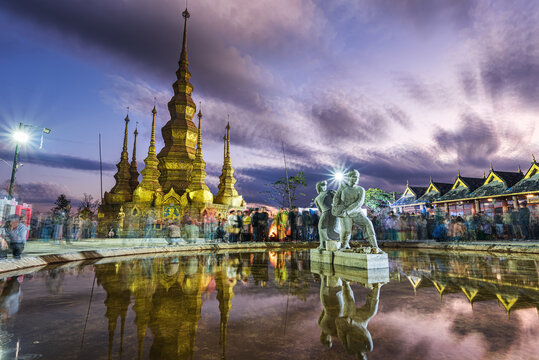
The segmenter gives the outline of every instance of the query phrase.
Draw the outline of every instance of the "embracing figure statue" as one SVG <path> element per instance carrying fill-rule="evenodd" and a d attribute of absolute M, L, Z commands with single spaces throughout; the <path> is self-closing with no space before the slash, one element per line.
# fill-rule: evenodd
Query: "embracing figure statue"
<path fill-rule="evenodd" d="M 332 190 L 327 190 L 327 181 L 321 181 L 316 184 L 316 188 L 318 195 L 314 201 L 316 206 L 320 212 L 320 217 L 318 227 L 320 241 L 319 250 L 326 250 L 327 242 L 328 240 L 335 241 L 339 241 L 339 233 L 335 229 L 337 225 L 337 218 L 333 215 L 331 210 L 332 208 L 333 199 L 335 192 Z"/>
<path fill-rule="evenodd" d="M 341 250 L 346 249 L 350 249 L 349 241 L 351 237 L 353 223 L 361 228 L 364 235 L 369 244 L 375 249 L 376 253 L 382 253 L 382 250 L 378 247 L 375 232 L 372 224 L 366 215 L 364 215 L 361 209 L 364 203 L 365 197 L 365 191 L 361 186 L 357 185 L 360 175 L 357 170 L 352 170 L 347 173 L 345 182 L 341 183 L 333 199 L 332 208 L 332 214 L 339 218 L 340 230 Z"/>

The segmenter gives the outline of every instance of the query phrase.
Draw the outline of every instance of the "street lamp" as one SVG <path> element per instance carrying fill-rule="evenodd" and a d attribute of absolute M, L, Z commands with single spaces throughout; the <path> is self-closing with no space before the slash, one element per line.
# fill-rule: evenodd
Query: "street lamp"
<path fill-rule="evenodd" d="M 14 159 L 12 167 L 12 171 L 10 183 L 9 187 L 8 198 L 10 201 L 12 198 L 13 188 L 15 179 L 15 175 L 18 168 L 23 164 L 18 164 L 19 147 L 21 143 L 22 144 L 27 143 L 29 139 L 29 136 L 24 130 L 25 127 L 41 128 L 34 125 L 26 125 L 21 122 L 19 126 L 18 130 L 13 133 L 13 139 L 15 140 L 16 144 Z M 51 130 L 47 128 L 42 128 L 42 133 L 40 149 L 42 144 L 43 138 L 43 134 L 49 134 Z"/>

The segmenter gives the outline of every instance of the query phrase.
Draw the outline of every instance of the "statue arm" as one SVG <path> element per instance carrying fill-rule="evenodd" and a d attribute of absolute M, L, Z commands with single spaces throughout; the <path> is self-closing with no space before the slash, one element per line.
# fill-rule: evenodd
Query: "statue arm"
<path fill-rule="evenodd" d="M 318 200 L 318 196 L 316 199 L 315 197 L 315 205 L 320 212 L 321 213 L 322 213 L 322 209 Z"/>
<path fill-rule="evenodd" d="M 353 214 L 359 213 L 364 203 L 365 197 L 365 191 L 362 186 L 358 186 L 358 200 L 350 205 L 346 210 L 346 213 L 350 215 Z"/>

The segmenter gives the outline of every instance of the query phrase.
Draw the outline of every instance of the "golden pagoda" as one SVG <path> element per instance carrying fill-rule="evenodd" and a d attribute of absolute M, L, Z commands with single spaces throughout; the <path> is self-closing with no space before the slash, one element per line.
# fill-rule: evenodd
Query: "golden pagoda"
<path fill-rule="evenodd" d="M 127 140 L 129 116 L 125 118 L 124 142 L 120 161 L 117 165 L 118 170 L 115 176 L 116 184 L 110 191 L 105 193 L 99 212 L 99 232 L 102 236 L 114 228 L 119 236 L 125 235 L 128 229 L 132 237 L 132 229 L 141 229 L 143 221 L 140 216 L 150 216 L 156 219 L 179 219 L 185 215 L 198 218 L 204 213 L 218 213 L 225 215 L 231 207 L 238 208 L 244 207 L 245 203 L 234 187 L 236 181 L 233 176 L 234 170 L 231 165 L 230 150 L 230 123 L 226 127 L 224 162 L 221 175 L 218 194 L 214 197 L 205 182 L 206 176 L 206 164 L 203 158 L 201 125 L 203 116 L 200 108 L 198 114 L 198 129 L 192 121 L 196 111 L 196 106 L 191 97 L 193 87 L 190 82 L 191 74 L 188 69 L 187 42 L 187 21 L 190 15 L 186 8 L 182 15 L 184 19 L 183 39 L 179 65 L 173 87 L 174 94 L 168 104 L 170 119 L 161 129 L 164 145 L 160 152 L 156 153 L 155 134 L 156 107 L 152 111 L 152 126 L 150 142 L 144 168 L 140 173 L 142 178 L 139 184 L 136 158 L 136 146 L 138 130 L 134 132 L 133 158 L 130 165 L 128 160 Z M 125 214 L 125 224 L 118 221 L 121 208 Z"/>
<path fill-rule="evenodd" d="M 128 159 L 127 144 L 128 130 L 129 116 L 127 115 L 124 120 L 125 125 L 123 145 L 120 162 L 116 166 L 118 170 L 114 177 L 116 181 L 115 185 L 109 192 L 105 192 L 104 197 L 104 202 L 111 205 L 121 205 L 132 200 L 132 190 L 130 184 L 131 177 L 130 170 L 130 165 Z"/>
<path fill-rule="evenodd" d="M 190 183 L 190 177 L 192 169 L 192 161 L 195 156 L 195 147 L 197 140 L 197 130 L 192 120 L 196 110 L 196 106 L 191 97 L 193 87 L 190 81 L 191 75 L 188 68 L 187 49 L 186 43 L 187 19 L 191 16 L 186 9 L 182 14 L 184 18 L 184 24 L 183 43 L 179 63 L 179 67 L 176 73 L 177 79 L 173 85 L 174 94 L 168 104 L 171 119 L 165 124 L 161 130 L 165 145 L 157 156 L 159 160 L 159 169 L 161 173 L 159 180 L 164 192 L 167 193 L 172 189 L 180 196 L 185 192 Z"/>
<path fill-rule="evenodd" d="M 219 189 L 215 199 L 216 203 L 227 205 L 233 207 L 240 207 L 243 203 L 243 198 L 239 195 L 234 186 L 236 181 L 233 175 L 234 171 L 231 164 L 230 149 L 230 124 L 228 121 L 226 128 L 226 134 L 224 138 L 225 147 L 224 148 L 224 161 L 220 178 L 220 182 L 218 188 Z"/>

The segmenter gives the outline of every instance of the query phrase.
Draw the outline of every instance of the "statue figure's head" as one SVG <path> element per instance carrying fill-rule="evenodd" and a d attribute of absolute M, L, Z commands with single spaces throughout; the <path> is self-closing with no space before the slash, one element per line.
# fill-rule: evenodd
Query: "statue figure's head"
<path fill-rule="evenodd" d="M 359 179 L 360 175 L 359 171 L 355 170 L 350 170 L 347 174 L 348 185 L 352 186 L 356 185 Z"/>
<path fill-rule="evenodd" d="M 327 190 L 327 182 L 325 181 L 321 181 L 317 183 L 316 186 L 317 193 L 320 194 L 322 192 Z"/>

